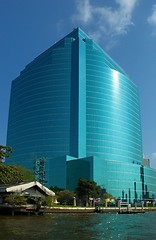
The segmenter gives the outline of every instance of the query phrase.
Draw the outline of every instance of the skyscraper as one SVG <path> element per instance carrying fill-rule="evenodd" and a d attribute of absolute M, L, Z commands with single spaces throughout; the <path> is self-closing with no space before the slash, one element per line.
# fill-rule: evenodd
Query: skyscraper
<path fill-rule="evenodd" d="M 12 83 L 8 128 L 7 145 L 13 147 L 12 161 L 16 163 L 21 164 L 32 169 L 33 165 L 35 159 L 46 158 L 46 176 L 49 186 L 54 185 L 74 190 L 78 180 L 81 177 L 96 181 L 106 191 L 111 193 L 116 197 L 120 196 L 125 199 L 134 199 L 143 198 L 145 189 L 143 160 L 142 159 L 142 146 L 140 114 L 138 89 L 134 83 L 130 80 L 125 72 L 104 52 L 102 48 L 91 39 L 79 28 L 77 28 L 36 58 L 28 65 Z"/>

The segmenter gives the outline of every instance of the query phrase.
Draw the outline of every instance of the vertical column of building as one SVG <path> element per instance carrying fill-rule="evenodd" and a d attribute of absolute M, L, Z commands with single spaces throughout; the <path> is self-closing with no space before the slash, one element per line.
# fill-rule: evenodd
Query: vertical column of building
<path fill-rule="evenodd" d="M 79 158 L 85 157 L 86 155 L 86 44 L 84 39 L 77 38 L 73 41 L 72 46 L 72 57 L 71 78 L 71 121 L 70 125 L 71 129 L 70 140 L 70 155 Z"/>

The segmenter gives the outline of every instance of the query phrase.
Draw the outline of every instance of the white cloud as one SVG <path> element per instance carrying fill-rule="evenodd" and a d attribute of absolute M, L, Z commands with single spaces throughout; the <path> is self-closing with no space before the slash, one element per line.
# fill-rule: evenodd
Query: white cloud
<path fill-rule="evenodd" d="M 154 6 L 153 4 L 152 13 L 150 17 L 149 15 L 148 22 L 152 25 L 156 25 L 156 3 Z"/>
<path fill-rule="evenodd" d="M 76 4 L 77 12 L 76 14 L 72 16 L 72 20 L 75 21 L 79 21 L 85 24 L 89 24 L 88 23 L 92 18 L 92 7 L 90 3 L 90 0 L 76 0 Z"/>
<path fill-rule="evenodd" d="M 132 15 L 135 8 L 139 0 L 115 0 L 117 7 L 111 8 L 113 7 L 103 6 L 98 6 L 95 2 L 95 5 L 91 4 L 91 0 L 77 0 L 76 3 L 77 13 L 74 15 L 72 17 L 73 22 L 76 22 L 81 25 L 81 24 L 87 26 L 90 30 L 91 28 L 90 32 L 91 36 L 94 40 L 99 41 L 105 38 L 112 44 L 115 40 L 116 37 L 122 35 L 127 34 L 129 27 L 133 24 L 132 19 Z"/>

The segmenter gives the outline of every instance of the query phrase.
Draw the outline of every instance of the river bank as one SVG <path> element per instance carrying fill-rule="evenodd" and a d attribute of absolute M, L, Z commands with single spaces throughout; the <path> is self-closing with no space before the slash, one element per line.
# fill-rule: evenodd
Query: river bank
<path fill-rule="evenodd" d="M 126 211 L 127 209 L 128 208 L 123 208 L 125 207 L 119 209 L 118 207 L 86 207 L 87 208 L 83 207 L 54 207 L 46 209 L 45 208 L 45 213 L 117 213 L 121 210 L 122 211 Z M 144 211 L 144 212 L 155 211 L 156 211 L 156 207 L 152 207 L 148 208 L 147 207 L 143 208 L 139 207 L 135 208 L 136 207 L 132 207 L 127 210 L 132 212 L 136 212 L 140 213 Z"/>
<path fill-rule="evenodd" d="M 142 213 L 152 211 L 156 211 L 156 207 L 143 207 L 145 208 L 139 207 L 132 207 L 128 208 L 124 207 L 118 208 L 120 207 L 71 207 L 67 206 L 57 207 L 45 207 L 37 208 L 34 206 L 9 206 L 11 205 L 7 206 L 0 206 L 0 214 L 3 215 L 27 215 L 40 215 L 54 213 Z"/>

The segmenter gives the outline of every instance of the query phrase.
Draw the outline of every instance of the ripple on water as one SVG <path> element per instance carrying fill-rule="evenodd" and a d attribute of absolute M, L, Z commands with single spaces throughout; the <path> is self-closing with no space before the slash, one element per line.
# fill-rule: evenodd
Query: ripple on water
<path fill-rule="evenodd" d="M 122 214 L 81 214 L 83 213 L 77 214 L 53 214 L 42 216 L 1 216 L 0 221 L 0 240 L 41 240 L 41 239 L 46 240 L 88 240 L 92 239 L 99 240 L 108 239 L 119 240 L 143 240 L 156 239 L 156 212 L 150 212 L 143 214 Z"/>

